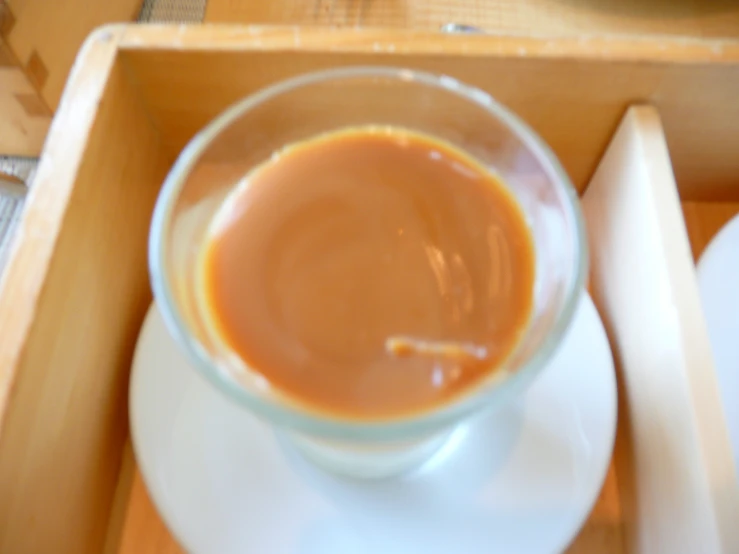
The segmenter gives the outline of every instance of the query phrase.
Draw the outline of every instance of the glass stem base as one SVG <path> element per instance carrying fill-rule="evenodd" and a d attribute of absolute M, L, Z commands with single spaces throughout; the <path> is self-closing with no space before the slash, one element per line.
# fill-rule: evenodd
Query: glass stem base
<path fill-rule="evenodd" d="M 433 457 L 451 438 L 455 431 L 454 427 L 423 438 L 410 441 L 378 443 L 368 443 L 331 440 L 293 433 L 283 433 L 284 439 L 309 461 L 329 472 L 354 478 L 375 479 L 399 476 L 418 468 Z"/>

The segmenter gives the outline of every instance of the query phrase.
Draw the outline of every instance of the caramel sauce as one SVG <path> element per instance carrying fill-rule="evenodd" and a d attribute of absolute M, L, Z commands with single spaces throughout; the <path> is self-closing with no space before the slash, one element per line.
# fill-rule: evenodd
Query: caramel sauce
<path fill-rule="evenodd" d="M 201 265 L 204 304 L 218 336 L 252 371 L 261 374 L 278 395 L 310 409 L 337 417 L 364 420 L 386 419 L 433 409 L 470 390 L 498 370 L 523 336 L 532 311 L 535 264 L 533 241 L 523 213 L 512 193 L 497 177 L 462 152 L 431 137 L 396 128 L 365 128 L 337 131 L 290 146 L 250 173 L 226 200 L 213 221 Z"/>

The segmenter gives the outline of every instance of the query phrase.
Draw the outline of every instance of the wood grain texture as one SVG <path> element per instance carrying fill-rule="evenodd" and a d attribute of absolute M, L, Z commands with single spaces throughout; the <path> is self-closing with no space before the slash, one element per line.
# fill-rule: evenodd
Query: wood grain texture
<path fill-rule="evenodd" d="M 157 136 L 122 68 L 115 62 L 118 34 L 106 29 L 88 41 L 52 129 L 0 288 L 0 535 L 0 553 L 54 552 L 61 554 L 99 553 L 105 541 L 127 433 L 127 379 L 137 333 L 150 299 L 146 266 L 146 242 L 150 212 L 170 160 L 163 158 Z"/>
<path fill-rule="evenodd" d="M 659 117 L 652 107 L 640 107 L 629 110 L 582 199 L 591 239 L 591 281 L 597 302 L 603 310 L 620 370 L 621 388 L 625 402 L 620 431 L 629 433 L 628 447 L 617 452 L 617 468 L 627 522 L 627 545 L 630 552 L 735 552 L 739 550 L 739 530 L 734 519 L 739 511 L 739 489 L 720 403 L 706 326 L 703 318 L 690 249 Z"/>
<path fill-rule="evenodd" d="M 6 35 L 6 41 L 22 65 L 36 67 L 41 63 L 49 75 L 39 83 L 39 93 L 50 108 L 55 110 L 59 102 L 65 83 L 78 51 L 87 36 L 97 27 L 106 23 L 134 21 L 143 0 L 69 0 L 49 2 L 48 0 L 5 0 L 14 17 L 14 24 Z M 38 79 L 32 75 L 32 82 Z"/>
<path fill-rule="evenodd" d="M 493 33 L 535 36 L 573 36 L 614 34 L 691 36 L 696 37 L 739 37 L 739 5 L 731 0 L 428 0 L 284 0 L 265 2 L 250 0 L 208 0 L 205 21 L 210 23 L 289 24 L 428 29 L 435 30 L 450 22 L 474 25 Z"/>
<path fill-rule="evenodd" d="M 448 74 L 486 90 L 526 120 L 553 148 L 579 190 L 584 189 L 628 105 L 644 101 L 653 102 L 660 111 L 681 192 L 687 199 L 739 197 L 739 158 L 734 151 L 739 141 L 739 101 L 739 42 L 704 43 L 695 41 L 590 39 L 554 40 L 481 36 L 442 36 L 437 33 L 253 27 L 146 27 L 128 27 L 121 42 L 122 55 L 137 79 L 151 115 L 172 155 L 177 154 L 191 137 L 225 107 L 267 85 L 296 74 L 332 67 L 362 64 L 403 66 Z"/>
<path fill-rule="evenodd" d="M 12 51 L 2 37 L 0 34 L 0 68 L 9 67 L 16 67 L 18 64 L 16 59 L 12 52 Z M 2 23 L 0 20 L 0 24 Z"/>
<path fill-rule="evenodd" d="M 52 114 L 49 109 L 37 93 L 33 92 L 34 93 L 18 93 L 14 94 L 15 99 L 22 107 L 27 117 L 32 118 L 40 117 L 45 118 L 50 118 Z"/>
<path fill-rule="evenodd" d="M 51 122 L 51 118 L 47 111 L 45 116 L 38 111 L 46 108 L 43 104 L 29 114 L 28 109 L 33 99 L 38 99 L 37 93 L 20 68 L 13 66 L 0 67 L 0 154 L 19 156 L 35 156 L 40 152 Z"/>
<path fill-rule="evenodd" d="M 0 0 L 0 39 L 6 36 L 10 31 L 14 25 L 15 21 L 15 18 L 10 8 L 5 0 Z"/>
<path fill-rule="evenodd" d="M 125 520 L 123 534 L 118 554 L 185 554 L 184 550 L 179 546 L 162 521 L 148 494 L 141 475 L 137 472 L 132 486 L 128 510 Z"/>
<path fill-rule="evenodd" d="M 77 52 L 88 34 L 97 26 L 110 21 L 129 21 L 134 19 L 142 0 L 65 0 L 61 1 L 33 0 L 0 0 L 0 154 L 18 156 L 36 156 L 40 153 L 49 127 L 52 114 L 57 105 Z"/>
<path fill-rule="evenodd" d="M 125 443 L 122 455 L 122 462 L 108 521 L 105 544 L 102 550 L 102 554 L 114 554 L 118 553 L 122 545 L 124 530 L 135 483 L 139 476 L 130 438 Z"/>
<path fill-rule="evenodd" d="M 712 239 L 729 220 L 739 213 L 739 202 L 683 202 L 682 207 L 691 247 L 693 258 L 696 262 Z M 736 180 L 739 181 L 739 175 Z"/>
<path fill-rule="evenodd" d="M 0 0 L 0 153 L 4 155 L 19 156 L 36 156 L 40 152 L 50 124 L 51 113 L 22 66 L 5 39 L 15 24 L 15 18 L 5 0 Z"/>

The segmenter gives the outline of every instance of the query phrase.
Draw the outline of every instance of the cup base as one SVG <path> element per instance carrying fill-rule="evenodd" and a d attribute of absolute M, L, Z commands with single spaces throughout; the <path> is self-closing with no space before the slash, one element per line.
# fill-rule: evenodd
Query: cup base
<path fill-rule="evenodd" d="M 298 434 L 285 432 L 279 433 L 281 439 L 311 462 L 329 472 L 349 477 L 365 479 L 379 479 L 399 476 L 418 468 L 431 459 L 451 440 L 457 428 L 451 428 L 418 440 L 382 443 L 364 443 L 344 441 L 335 441 Z"/>

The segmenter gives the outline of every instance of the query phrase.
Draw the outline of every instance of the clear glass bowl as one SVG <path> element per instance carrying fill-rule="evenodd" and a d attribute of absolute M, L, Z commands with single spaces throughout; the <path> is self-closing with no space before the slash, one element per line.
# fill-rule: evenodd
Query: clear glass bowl
<path fill-rule="evenodd" d="M 190 141 L 171 170 L 158 197 L 150 232 L 149 263 L 155 299 L 169 329 L 199 371 L 226 396 L 286 432 L 307 456 L 337 471 L 359 475 L 389 475 L 416 465 L 439 447 L 458 424 L 478 412 L 502 405 L 521 393 L 550 360 L 572 318 L 584 281 L 587 265 L 586 239 L 577 194 L 553 153 L 526 124 L 484 92 L 451 78 L 403 69 L 379 67 L 350 67 L 302 75 L 263 89 L 228 108 Z M 391 420 L 373 421 L 340 420 L 287 403 L 263 386 L 264 380 L 210 336 L 197 301 L 196 262 L 209 222 L 227 194 L 253 169 L 286 145 L 332 130 L 369 125 L 389 125 L 418 131 L 444 140 L 469 154 L 498 175 L 511 188 L 523 208 L 534 238 L 536 254 L 535 305 L 528 330 L 506 365 L 466 395 L 429 412 Z"/>

